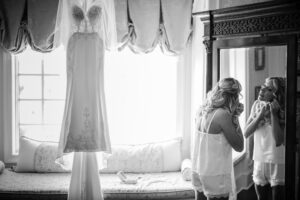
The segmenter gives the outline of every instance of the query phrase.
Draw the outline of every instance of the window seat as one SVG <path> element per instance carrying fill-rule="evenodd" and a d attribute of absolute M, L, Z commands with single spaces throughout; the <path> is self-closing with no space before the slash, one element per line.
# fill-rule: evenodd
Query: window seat
<path fill-rule="evenodd" d="M 140 177 L 137 184 L 126 184 L 122 183 L 116 174 L 108 173 L 101 173 L 100 176 L 102 190 L 104 194 L 104 199 L 182 199 L 194 199 L 194 192 L 192 188 L 191 181 L 186 181 L 182 178 L 182 174 L 179 170 L 178 172 L 148 173 L 126 173 L 130 177 Z M 67 199 L 67 195 L 71 173 L 16 173 L 9 169 L 5 169 L 0 176 L 0 199 L 37 199 L 42 200 L 47 199 Z"/>

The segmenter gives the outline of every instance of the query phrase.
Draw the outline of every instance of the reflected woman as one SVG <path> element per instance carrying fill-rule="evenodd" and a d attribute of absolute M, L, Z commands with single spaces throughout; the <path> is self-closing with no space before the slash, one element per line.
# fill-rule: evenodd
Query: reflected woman
<path fill-rule="evenodd" d="M 233 176 L 232 172 L 233 167 L 232 160 L 232 148 L 237 151 L 242 152 L 244 145 L 244 140 L 238 120 L 239 115 L 243 112 L 244 107 L 239 101 L 239 97 L 241 90 L 241 85 L 236 79 L 230 78 L 225 78 L 218 82 L 218 83 L 207 95 L 206 103 L 200 107 L 199 113 L 196 119 L 196 127 L 194 139 L 192 161 L 192 183 L 195 190 L 196 198 L 197 200 L 204 199 L 216 199 L 221 200 L 229 199 L 230 194 L 236 194 L 233 190 Z"/>
<path fill-rule="evenodd" d="M 285 115 L 284 109 L 285 107 L 285 79 L 278 77 L 271 77 L 266 79 L 264 85 L 261 86 L 258 98 L 253 104 L 249 118 L 247 121 L 245 132 L 245 137 L 247 138 L 254 134 L 254 149 L 253 156 L 254 164 L 253 179 L 257 196 L 259 200 L 265 200 L 269 199 L 268 195 L 272 189 L 272 200 L 280 200 L 284 199 L 285 169 L 285 156 L 284 137 Z"/>

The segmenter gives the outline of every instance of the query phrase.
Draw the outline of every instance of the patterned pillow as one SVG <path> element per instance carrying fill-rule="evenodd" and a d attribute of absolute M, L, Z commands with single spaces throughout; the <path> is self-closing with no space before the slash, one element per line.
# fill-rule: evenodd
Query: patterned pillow
<path fill-rule="evenodd" d="M 68 169 L 63 168 L 60 164 L 55 163 L 56 156 L 57 152 L 58 143 L 54 142 L 43 142 L 31 139 L 31 138 L 24 137 L 24 136 L 20 138 L 19 146 L 20 146 L 19 150 L 19 154 L 16 168 L 15 169 L 16 172 L 65 172 L 70 171 L 70 168 Z"/>
<path fill-rule="evenodd" d="M 134 145 L 130 146 L 126 145 L 120 146 L 116 146 L 112 148 L 112 155 L 108 157 L 107 164 L 107 168 L 101 171 L 106 172 L 117 172 L 121 170 L 125 172 L 159 172 L 163 171 L 163 150 L 161 146 L 159 146 L 148 144 L 150 145 Z"/>
<path fill-rule="evenodd" d="M 37 172 L 69 172 L 71 171 L 72 159 L 70 156 L 68 160 L 67 158 L 69 157 L 64 157 L 64 167 L 61 165 L 55 162 L 57 156 L 57 152 L 58 144 L 56 143 L 52 143 L 42 142 L 37 148 L 35 152 L 34 159 L 34 170 Z"/>
<path fill-rule="evenodd" d="M 102 172 L 113 173 L 120 171 L 140 173 L 153 172 L 179 171 L 181 166 L 181 139 L 174 139 L 168 141 L 153 143 L 134 145 L 116 145 L 112 147 L 112 154 L 108 156 L 106 164 L 107 164 L 107 168 L 99 170 Z M 54 142 L 44 142 L 38 141 L 25 137 L 20 137 L 20 149 L 19 157 L 15 171 L 18 172 L 70 172 L 72 168 L 72 153 L 64 157 L 64 167 L 56 163 L 55 161 L 57 153 L 58 143 Z"/>
<path fill-rule="evenodd" d="M 180 170 L 181 164 L 181 139 L 172 139 L 172 140 L 161 142 L 144 144 L 134 145 L 117 145 L 112 147 L 112 155 L 109 156 L 107 162 L 107 169 L 100 170 L 103 172 L 108 172 L 113 173 L 119 171 L 141 173 L 154 172 L 176 171 Z"/>

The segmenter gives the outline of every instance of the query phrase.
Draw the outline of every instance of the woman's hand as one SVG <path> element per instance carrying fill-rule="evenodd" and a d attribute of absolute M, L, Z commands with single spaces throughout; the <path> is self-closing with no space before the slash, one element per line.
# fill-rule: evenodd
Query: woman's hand
<path fill-rule="evenodd" d="M 258 109 L 256 114 L 256 118 L 258 118 L 258 120 L 263 120 L 266 114 L 270 109 L 270 108 L 269 104 L 264 104 L 266 105 L 263 105 Z"/>
<path fill-rule="evenodd" d="M 235 128 L 237 131 L 240 127 L 238 117 L 237 115 L 233 115 L 232 117 L 232 121 Z"/>
<path fill-rule="evenodd" d="M 244 105 L 242 103 L 238 103 L 238 104 L 233 114 L 235 116 L 240 116 L 240 115 L 244 110 Z"/>
<path fill-rule="evenodd" d="M 277 100 L 275 98 L 270 104 L 270 110 L 271 114 L 275 114 L 278 113 L 279 109 L 280 111 L 280 106 Z"/>

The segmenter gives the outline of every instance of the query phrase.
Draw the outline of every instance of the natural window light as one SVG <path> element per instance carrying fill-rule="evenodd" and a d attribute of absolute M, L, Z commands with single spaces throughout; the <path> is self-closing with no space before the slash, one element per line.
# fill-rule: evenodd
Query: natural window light
<path fill-rule="evenodd" d="M 28 48 L 27 50 L 13 57 L 13 64 L 15 67 L 15 120 L 15 137 L 14 145 L 16 154 L 18 151 L 18 140 L 19 136 L 25 136 L 39 140 L 54 141 L 58 140 L 63 113 L 66 84 L 65 51 L 61 48 L 56 50 L 51 53 L 44 54 L 35 52 Z"/>
<path fill-rule="evenodd" d="M 164 55 L 158 47 L 154 52 L 147 54 L 134 54 L 127 48 L 120 52 L 107 53 L 105 63 L 105 88 L 107 104 L 108 117 L 111 139 L 113 143 L 141 143 L 169 139 L 176 136 L 177 92 L 177 57 Z"/>
<path fill-rule="evenodd" d="M 120 52 L 107 52 L 105 58 L 105 90 L 107 110 L 111 140 L 113 144 L 122 143 L 141 143 L 150 142 L 172 138 L 177 136 L 177 96 L 178 98 L 177 85 L 178 76 L 177 62 L 178 58 L 174 56 L 165 56 L 158 47 L 154 52 L 147 54 L 134 54 L 128 48 Z M 38 53 L 28 48 L 24 52 L 13 56 L 15 91 L 15 129 L 13 145 L 14 153 L 18 153 L 18 137 L 22 135 L 35 139 L 45 141 L 59 141 L 60 128 L 63 115 L 66 85 L 66 67 L 65 52 L 63 48 L 59 48 L 49 53 Z"/>

